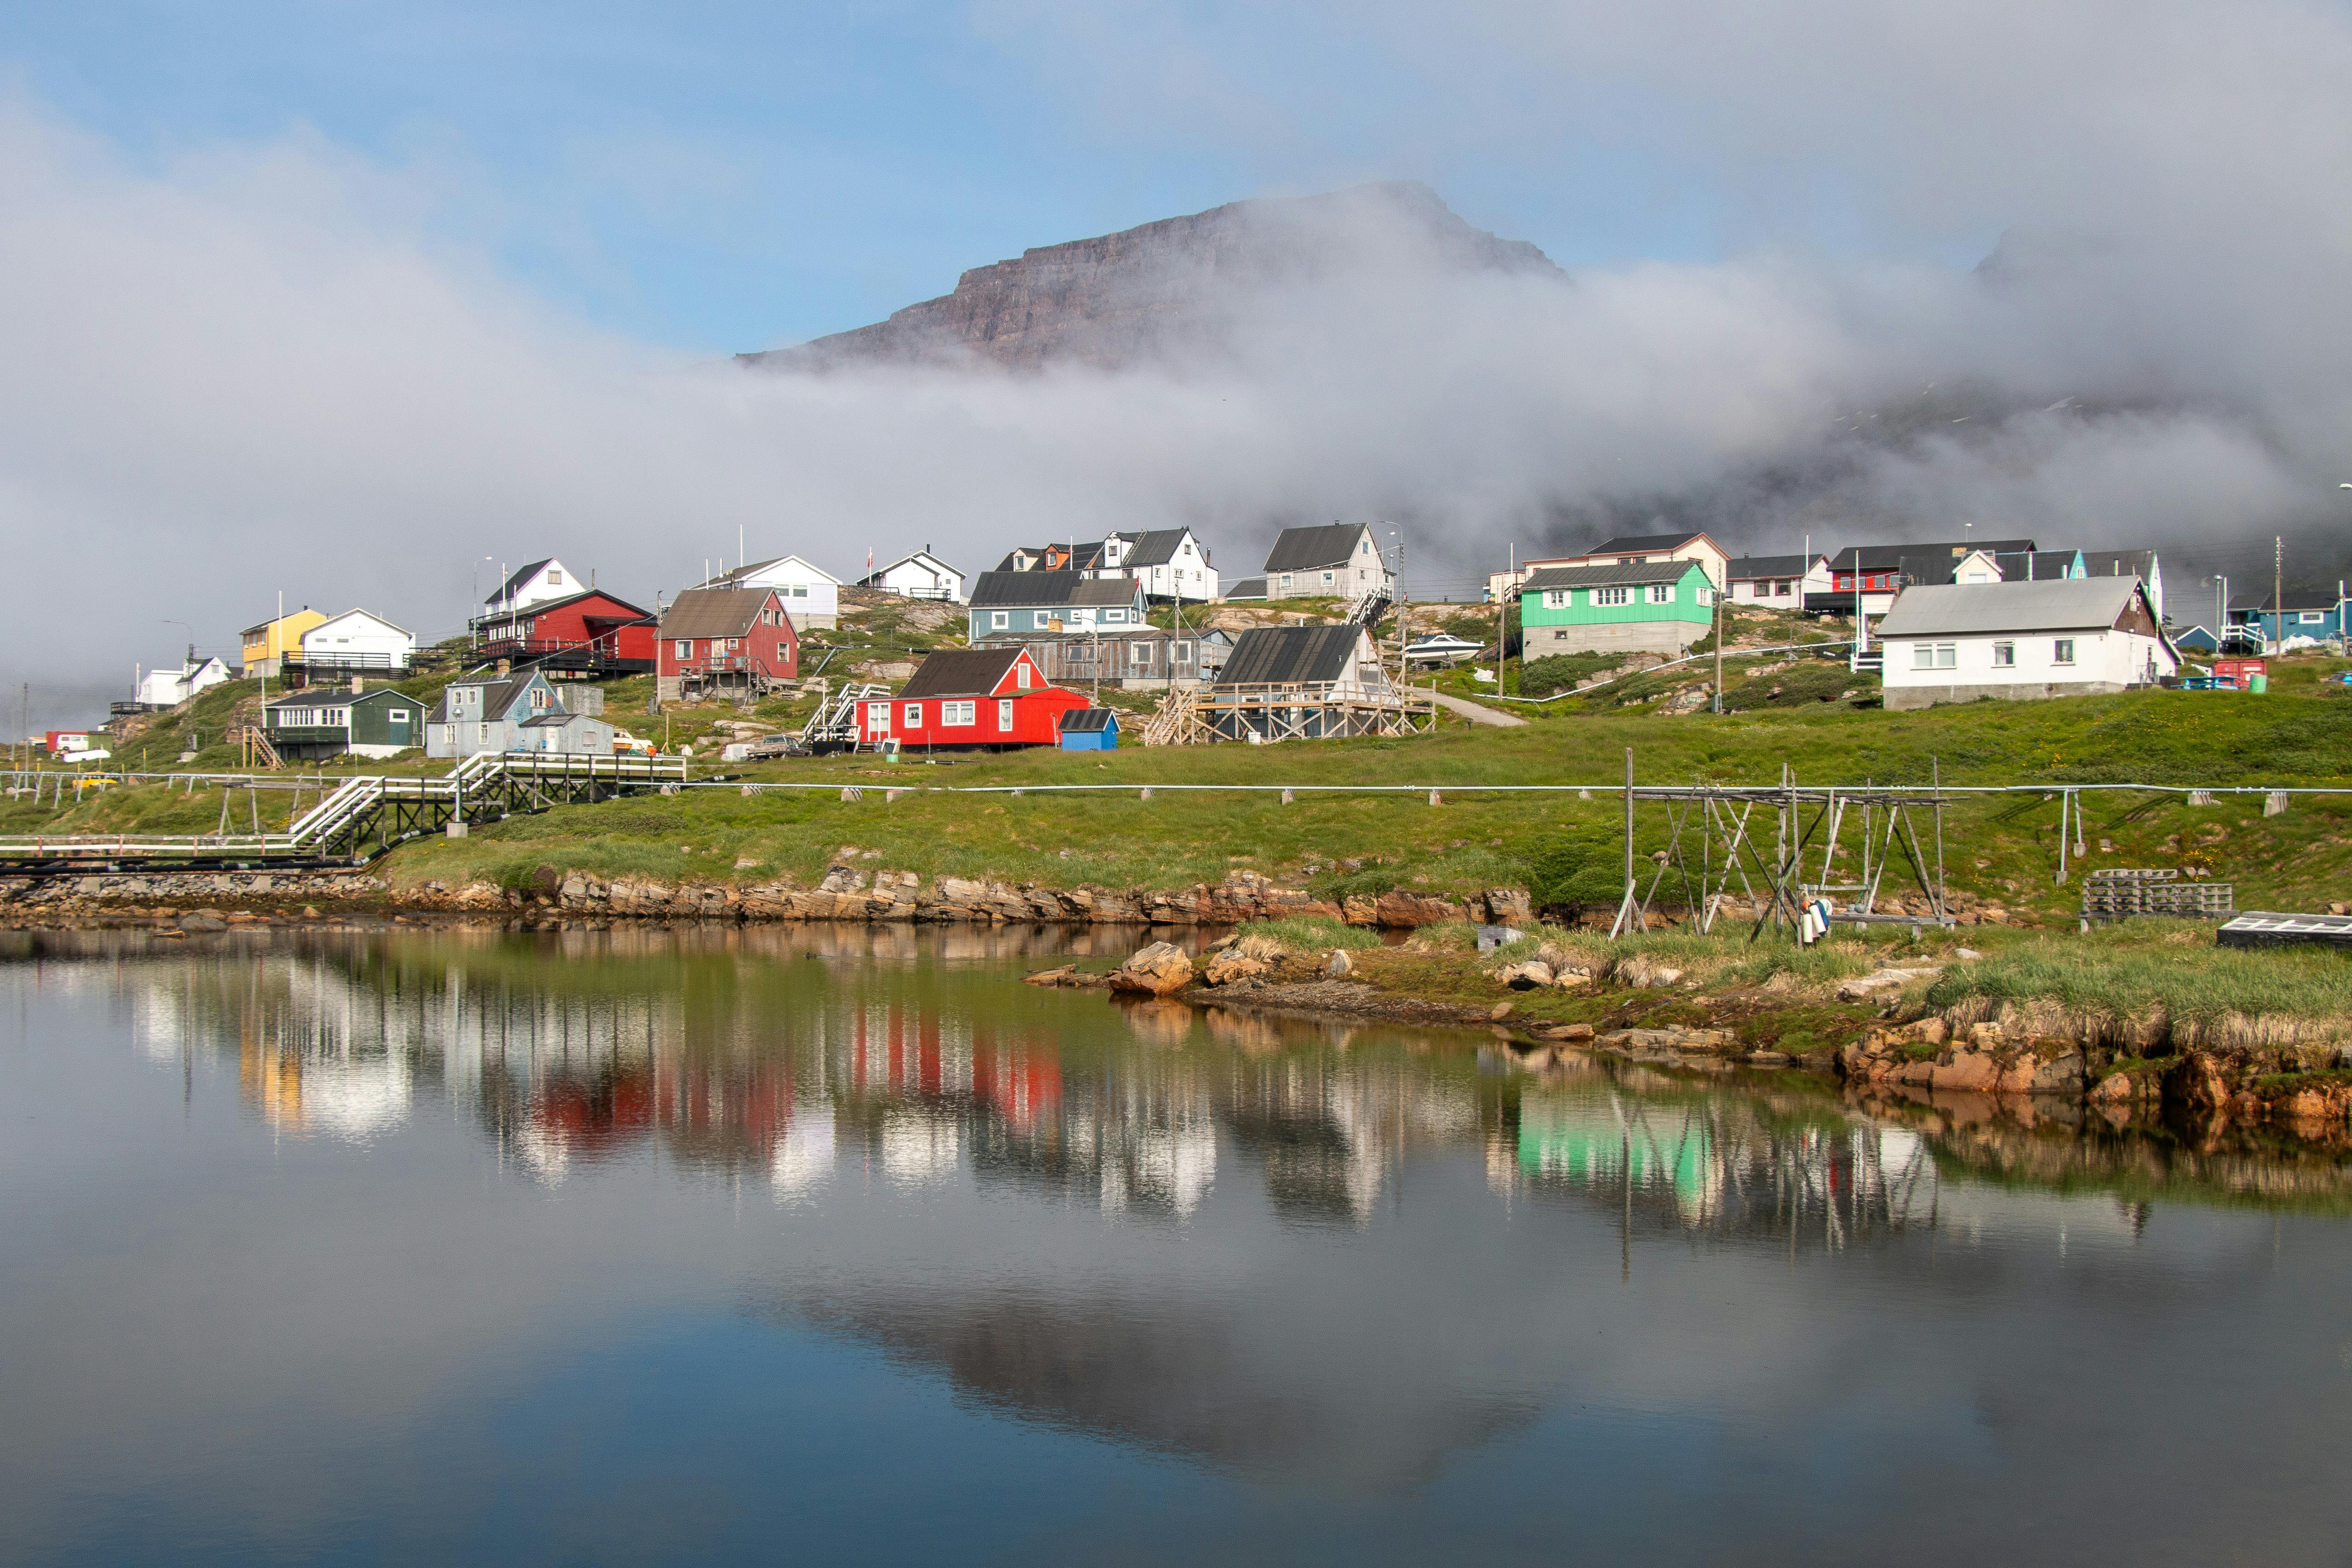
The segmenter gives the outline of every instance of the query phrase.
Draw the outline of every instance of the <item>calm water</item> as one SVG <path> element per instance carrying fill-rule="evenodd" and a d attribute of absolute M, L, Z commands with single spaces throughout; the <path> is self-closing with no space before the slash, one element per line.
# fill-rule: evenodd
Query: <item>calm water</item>
<path fill-rule="evenodd" d="M 1528 1072 L 1480 1038 L 1239 1019 L 1021 986 L 1017 975 L 1083 937 L 831 931 L 245 935 L 175 943 L 96 933 L 0 952 L 0 1560 L 33 1562 L 1722 1562 L 2344 1563 L 2352 1535 L 2352 1176 L 2334 1156 L 1983 1120 L 1981 1107 L 1861 1107 L 1789 1078 L 1681 1075 L 1595 1060 Z"/>

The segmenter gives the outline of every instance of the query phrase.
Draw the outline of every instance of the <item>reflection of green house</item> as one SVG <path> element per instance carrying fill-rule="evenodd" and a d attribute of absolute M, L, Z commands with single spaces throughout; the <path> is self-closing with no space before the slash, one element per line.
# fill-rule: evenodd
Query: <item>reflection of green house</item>
<path fill-rule="evenodd" d="M 1686 1214 L 1709 1201 L 1721 1181 L 1706 1121 L 1673 1113 L 1656 1119 L 1638 1111 L 1625 1121 L 1609 1104 L 1578 1100 L 1523 1100 L 1520 1111 L 1518 1158 L 1527 1173 L 1594 1185 L 1614 1185 L 1624 1180 L 1629 1163 L 1634 1187 L 1670 1186 Z"/>
<path fill-rule="evenodd" d="M 1679 656 L 1707 632 L 1714 615 L 1714 588 L 1703 563 L 1695 561 L 1671 560 L 1625 564 L 1548 568 L 1537 571 L 1520 585 L 1523 649 L 1527 658 L 1589 652 L 1655 652 Z"/>

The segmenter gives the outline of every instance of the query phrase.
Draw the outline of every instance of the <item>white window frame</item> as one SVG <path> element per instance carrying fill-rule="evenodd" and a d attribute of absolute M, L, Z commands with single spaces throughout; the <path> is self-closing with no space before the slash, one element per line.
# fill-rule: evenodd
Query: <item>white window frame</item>
<path fill-rule="evenodd" d="M 2075 652 L 2076 639 L 2071 638 L 2053 639 L 2053 664 L 2063 666 L 2073 666 L 2075 662 Z"/>
<path fill-rule="evenodd" d="M 991 615 L 991 629 L 1009 629 L 1009 611 L 992 611 Z"/>
<path fill-rule="evenodd" d="M 887 733 L 891 731 L 892 703 L 885 701 L 866 703 L 867 729 L 882 733 Z"/>
<path fill-rule="evenodd" d="M 971 727 L 977 723 L 975 700 L 952 700 L 941 702 L 940 724 L 942 728 L 956 727 Z"/>
<path fill-rule="evenodd" d="M 1937 643 L 1921 641 L 1913 643 L 1913 669 L 1917 670 L 1950 669 L 1957 668 L 1957 645 L 1953 643 Z"/>
<path fill-rule="evenodd" d="M 1598 587 L 1592 590 L 1592 602 L 1595 606 L 1621 606 L 1631 603 L 1631 590 L 1623 586 Z"/>
<path fill-rule="evenodd" d="M 1001 732 L 1010 732 L 1013 728 L 1014 701 L 1010 699 L 1000 699 L 997 702 L 997 730 Z"/>
<path fill-rule="evenodd" d="M 1667 605 L 1673 602 L 1675 595 L 1675 585 L 1666 584 L 1650 584 L 1648 602 L 1653 605 Z"/>
<path fill-rule="evenodd" d="M 1553 589 L 1543 591 L 1543 600 L 1544 607 L 1556 609 L 1568 607 L 1570 600 L 1571 590 Z"/>
<path fill-rule="evenodd" d="M 2325 624 L 2326 618 L 2325 611 L 2307 610 L 2299 613 L 2298 625 L 2318 625 Z"/>
<path fill-rule="evenodd" d="M 922 704 L 918 701 L 902 703 L 901 722 L 908 730 L 919 730 L 923 727 Z"/>
<path fill-rule="evenodd" d="M 2013 668 L 2016 665 L 2016 643 L 2012 640 L 1997 640 L 1991 644 L 1991 658 L 1993 668 Z"/>
<path fill-rule="evenodd" d="M 689 659 L 692 656 L 692 639 L 674 639 L 674 657 L 681 660 Z"/>
<path fill-rule="evenodd" d="M 1026 659 L 1016 662 L 1016 684 L 1023 691 L 1032 688 L 1031 668 Z"/>

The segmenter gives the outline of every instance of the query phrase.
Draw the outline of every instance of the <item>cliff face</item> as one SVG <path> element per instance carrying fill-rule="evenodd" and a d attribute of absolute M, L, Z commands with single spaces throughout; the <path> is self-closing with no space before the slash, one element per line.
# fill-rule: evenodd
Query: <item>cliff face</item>
<path fill-rule="evenodd" d="M 1069 363 L 1113 368 L 1152 358 L 1213 352 L 1239 301 L 1272 289 L 1339 286 L 1351 278 L 1478 271 L 1560 274 L 1538 247 L 1473 228 L 1419 184 L 1385 184 L 1307 197 L 1244 201 L 1103 237 L 1028 250 L 1022 257 L 966 271 L 950 295 L 906 307 L 884 321 L 790 348 L 738 356 L 747 365 L 806 371 L 877 363 L 953 363 L 1028 370 Z"/>

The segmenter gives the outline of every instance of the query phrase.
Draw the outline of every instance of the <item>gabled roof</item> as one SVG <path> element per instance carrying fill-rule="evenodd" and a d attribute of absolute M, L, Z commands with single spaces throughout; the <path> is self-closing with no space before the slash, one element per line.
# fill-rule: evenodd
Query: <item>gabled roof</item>
<path fill-rule="evenodd" d="M 607 591 L 591 587 L 561 597 L 516 605 L 510 611 L 503 606 L 480 617 L 477 624 L 486 626 L 495 622 L 528 617 L 569 606 L 585 600 L 602 598 L 635 616 L 650 622 L 653 618 L 649 612 Z"/>
<path fill-rule="evenodd" d="M 1518 584 L 1521 592 L 1597 586 L 1638 585 L 1678 583 L 1694 571 L 1704 573 L 1705 567 L 1697 561 L 1676 559 L 1659 562 L 1572 567 L 1549 567 L 1537 571 Z"/>
<path fill-rule="evenodd" d="M 1811 556 L 1798 554 L 1746 557 L 1730 560 L 1726 570 L 1728 581 L 1802 576 L 1811 569 L 1814 563 L 1824 558 L 1819 553 Z"/>
<path fill-rule="evenodd" d="M 1090 579 L 1070 571 L 994 571 L 980 574 L 974 581 L 970 604 L 976 608 L 1003 607 L 1131 606 L 1141 591 L 1138 584 L 1127 578 Z"/>
<path fill-rule="evenodd" d="M 1059 716 L 1058 728 L 1063 732 L 1097 732 L 1115 731 L 1118 729 L 1118 716 L 1113 710 L 1095 708 L 1067 709 Z"/>
<path fill-rule="evenodd" d="M 593 722 L 604 722 L 594 715 L 576 714 L 559 707 L 521 721 L 521 728 L 564 726 L 582 719 Z"/>
<path fill-rule="evenodd" d="M 1267 595 L 1267 579 L 1262 575 L 1240 579 L 1227 586 L 1223 595 L 1227 601 L 1255 599 L 1265 599 Z"/>
<path fill-rule="evenodd" d="M 353 616 L 363 616 L 382 626 L 404 637 L 413 637 L 413 633 L 381 616 L 359 607 L 354 608 L 329 617 L 309 630 L 313 632 L 324 629 Z"/>
<path fill-rule="evenodd" d="M 2037 544 L 2032 540 L 1987 540 L 1927 542 L 1871 546 L 1850 546 L 1832 558 L 1831 564 L 1834 570 L 1855 571 L 1857 556 L 1861 572 L 1898 570 L 1903 557 L 1948 553 L 1956 561 L 1975 549 L 1995 555 L 2033 551 Z"/>
<path fill-rule="evenodd" d="M 2079 552 L 2068 550 L 2042 551 L 1993 552 L 1993 559 L 2001 571 L 2005 581 L 2021 579 L 2031 581 L 2063 578 L 2071 574 L 2079 558 Z"/>
<path fill-rule="evenodd" d="M 481 721 L 493 722 L 506 721 L 509 711 L 535 681 L 545 679 L 537 670 L 525 672 L 502 678 L 462 679 L 451 682 L 428 715 L 428 722 L 448 722 L 448 691 L 469 687 L 480 687 L 483 690 Z"/>
<path fill-rule="evenodd" d="M 1239 635 L 1216 682 L 1218 686 L 1333 682 L 1348 677 L 1365 635 L 1361 627 L 1351 625 L 1248 628 Z"/>
<path fill-rule="evenodd" d="M 718 588 L 734 586 L 748 579 L 789 563 L 797 564 L 817 578 L 839 586 L 843 581 L 798 555 L 790 553 L 722 571 L 698 586 Z"/>
<path fill-rule="evenodd" d="M 2096 576 L 2137 575 L 2147 582 L 2156 574 L 2158 557 L 2156 550 L 2080 552 L 2087 573 Z"/>
<path fill-rule="evenodd" d="M 907 699 L 992 696 L 1024 654 L 1020 647 L 1009 647 L 937 651 L 929 655 L 898 695 Z M 1029 689 L 1034 691 L 1046 689 L 1041 686 Z"/>
<path fill-rule="evenodd" d="M 662 638 L 741 637 L 757 624 L 760 613 L 777 596 L 773 588 L 701 588 L 682 590 L 662 616 L 657 635 Z"/>
<path fill-rule="evenodd" d="M 1616 537 L 1605 541 L 1582 553 L 1587 557 L 1605 554 L 1667 552 L 1682 548 L 1696 541 L 1706 540 L 1711 546 L 1715 542 L 1700 530 L 1676 533 Z"/>
<path fill-rule="evenodd" d="M 272 700 L 264 706 L 269 710 L 317 707 L 349 707 L 395 699 L 421 707 L 422 702 L 394 687 L 380 686 L 355 695 L 339 687 L 314 687 Z"/>
<path fill-rule="evenodd" d="M 1281 532 L 1266 560 L 1264 571 L 1268 574 L 1314 570 L 1348 563 L 1352 560 L 1360 537 L 1369 531 L 1365 524 L 1338 524 L 1287 528 Z"/>
<path fill-rule="evenodd" d="M 1171 562 L 1189 532 L 1188 529 L 1146 531 L 1119 536 L 1129 542 L 1130 547 L 1121 563 L 1122 567 L 1140 567 L 1167 564 Z"/>
<path fill-rule="evenodd" d="M 304 616 L 316 616 L 320 622 L 326 618 L 321 613 L 314 611 L 305 605 L 301 609 L 277 616 L 241 629 L 240 637 L 252 637 L 267 631 L 273 626 L 298 620 Z"/>
<path fill-rule="evenodd" d="M 1972 584 L 1916 584 L 1904 588 L 1876 629 L 1883 640 L 1907 637 L 2105 629 L 2114 626 L 2134 597 L 2145 593 L 2136 577 L 2110 577 Z"/>
<path fill-rule="evenodd" d="M 539 573 L 549 566 L 556 563 L 555 557 L 539 560 L 519 568 L 490 595 L 482 602 L 487 605 L 502 605 L 508 599 L 521 590 Z"/>
<path fill-rule="evenodd" d="M 965 574 L 927 549 L 908 553 L 875 570 L 860 580 L 861 584 L 869 584 L 898 567 L 919 562 L 929 563 L 939 567 L 961 579 Z"/>

